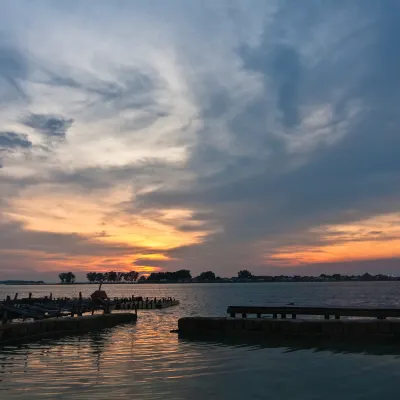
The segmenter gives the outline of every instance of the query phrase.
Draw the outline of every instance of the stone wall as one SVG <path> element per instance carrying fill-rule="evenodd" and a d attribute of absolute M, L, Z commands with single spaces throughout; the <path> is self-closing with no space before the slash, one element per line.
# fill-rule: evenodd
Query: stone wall
<path fill-rule="evenodd" d="M 242 333 L 249 334 L 256 333 L 260 333 L 267 336 L 279 335 L 280 336 L 295 336 L 299 337 L 304 336 L 309 337 L 311 336 L 328 338 L 333 337 L 360 337 L 364 338 L 383 337 L 400 337 L 400 320 L 352 319 L 332 320 L 310 319 L 275 319 L 253 318 L 222 318 L 200 317 L 185 317 L 178 320 L 178 327 L 179 333 L 198 334 L 216 332 L 229 334 Z"/>
<path fill-rule="evenodd" d="M 0 343 L 27 339 L 44 337 L 53 335 L 66 334 L 76 332 L 83 332 L 115 326 L 121 323 L 133 322 L 137 320 L 137 315 L 133 313 L 113 313 L 111 314 L 104 314 L 76 317 L 51 318 L 47 319 L 30 322 L 8 323 L 0 325 Z"/>

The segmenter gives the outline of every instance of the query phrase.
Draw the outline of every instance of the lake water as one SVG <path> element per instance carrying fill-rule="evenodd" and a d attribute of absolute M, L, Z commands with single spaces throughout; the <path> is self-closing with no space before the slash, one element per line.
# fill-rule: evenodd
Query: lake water
<path fill-rule="evenodd" d="M 258 304 L 285 304 L 291 302 L 298 304 L 400 306 L 400 282 L 346 282 L 340 283 L 206 284 L 160 285 L 104 285 L 109 296 L 140 295 L 152 297 L 171 296 L 182 301 L 179 306 L 161 310 L 139 311 L 138 323 L 83 335 L 44 340 L 17 346 L 0 347 L 0 400 L 23 399 L 142 399 L 177 399 L 277 399 L 282 400 L 345 399 L 398 399 L 400 394 L 400 347 L 381 345 L 373 348 L 361 345 L 305 344 L 208 340 L 192 340 L 181 338 L 169 331 L 177 328 L 177 319 L 182 316 L 224 316 L 228 305 Z M 20 297 L 31 292 L 35 295 L 77 295 L 80 290 L 86 297 L 95 289 L 92 285 L 70 286 L 0 286 L 0 299 L 18 292 Z"/>

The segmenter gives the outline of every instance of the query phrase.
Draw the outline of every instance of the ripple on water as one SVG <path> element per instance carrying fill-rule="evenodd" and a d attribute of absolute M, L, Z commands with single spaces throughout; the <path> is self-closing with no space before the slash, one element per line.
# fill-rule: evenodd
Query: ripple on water
<path fill-rule="evenodd" d="M 334 399 L 338 398 L 365 399 L 397 398 L 397 382 L 400 371 L 399 349 L 332 348 L 329 344 L 324 347 L 291 344 L 206 340 L 197 341 L 180 338 L 169 330 L 176 328 L 178 317 L 190 315 L 224 315 L 227 306 L 237 304 L 261 304 L 294 302 L 298 304 L 342 304 L 399 305 L 400 290 L 397 284 L 350 283 L 346 284 L 187 285 L 135 286 L 135 295 L 172 296 L 181 299 L 181 305 L 172 309 L 140 312 L 138 323 L 78 336 L 69 336 L 54 340 L 47 339 L 26 345 L 4 347 L 0 349 L 0 399 L 108 399 L 229 399 Z M 109 287 L 112 296 L 133 294 L 128 288 Z M 82 290 L 86 296 L 92 286 L 75 288 L 52 287 L 53 295 L 60 290 Z M 49 287 L 38 287 L 42 291 L 50 292 Z M 25 290 L 35 292 L 36 287 Z M 26 288 L 18 288 L 20 294 Z"/>

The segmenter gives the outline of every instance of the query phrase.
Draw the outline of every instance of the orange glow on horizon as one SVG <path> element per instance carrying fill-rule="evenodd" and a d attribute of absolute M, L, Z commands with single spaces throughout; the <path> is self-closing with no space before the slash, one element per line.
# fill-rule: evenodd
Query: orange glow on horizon
<path fill-rule="evenodd" d="M 386 242 L 367 241 L 354 243 L 335 244 L 324 246 L 320 246 L 316 248 L 309 248 L 289 247 L 282 249 L 285 252 L 279 252 L 269 258 L 280 263 L 292 266 L 304 264 L 339 262 L 374 259 L 382 259 L 400 257 L 400 239 Z"/>
<path fill-rule="evenodd" d="M 56 273 L 65 272 L 66 270 L 75 272 L 79 271 L 84 273 L 91 272 L 107 272 L 112 270 L 120 272 L 127 272 L 133 270 L 145 275 L 155 272 L 161 271 L 161 268 L 157 266 L 139 265 L 135 264 L 135 259 L 142 259 L 141 255 L 103 256 L 86 256 L 88 255 L 73 256 L 65 254 L 49 254 L 42 251 L 30 250 L 19 251 L 19 256 L 23 259 L 31 259 L 35 260 L 38 266 L 35 265 L 35 269 L 39 272 L 52 271 Z M 1 250 L 0 255 L 15 254 L 14 250 Z"/>
<path fill-rule="evenodd" d="M 305 264 L 322 263 L 343 262 L 374 259 L 385 259 L 389 258 L 400 257 L 400 213 L 393 213 L 375 217 L 349 224 L 327 226 L 311 230 L 310 232 L 319 234 L 322 244 L 318 246 L 311 247 L 303 246 L 287 246 L 278 249 L 276 253 L 268 257 L 272 261 L 276 262 L 284 266 L 293 266 Z"/>
<path fill-rule="evenodd" d="M 202 230 L 201 222 L 192 219 L 194 211 L 185 209 L 168 209 L 134 214 L 134 200 L 131 187 L 117 187 L 107 191 L 90 194 L 70 193 L 63 192 L 62 186 L 41 186 L 28 188 L 10 202 L 10 210 L 6 215 L 10 220 L 21 222 L 25 230 L 61 234 L 76 234 L 88 248 L 78 255 L 71 255 L 59 248 L 51 252 L 28 250 L 19 251 L 20 258 L 26 260 L 33 259 L 39 270 L 60 272 L 66 270 L 88 272 L 124 271 L 134 270 L 146 274 L 162 270 L 160 266 L 150 264 L 174 260 L 167 255 L 169 250 L 180 247 L 200 244 L 211 232 Z M 400 213 L 391 213 L 348 223 L 321 226 L 310 230 L 304 234 L 305 238 L 315 245 L 305 245 L 300 233 L 295 245 L 282 245 L 278 238 L 275 242 L 270 241 L 267 254 L 263 244 L 254 243 L 253 252 L 255 257 L 261 257 L 264 264 L 273 263 L 282 267 L 308 264 L 342 262 L 400 257 Z M 179 230 L 182 225 L 194 227 L 189 230 Z"/>
<path fill-rule="evenodd" d="M 163 254 L 155 253 L 151 254 L 142 254 L 137 257 L 138 258 L 142 259 L 153 260 L 166 261 L 171 260 L 171 258 Z"/>
<path fill-rule="evenodd" d="M 91 195 L 75 193 L 63 193 L 62 188 L 45 186 L 39 191 L 37 187 L 28 189 L 11 202 L 11 211 L 6 214 L 10 219 L 22 222 L 26 229 L 33 231 L 67 234 L 75 233 L 92 241 L 110 244 L 119 244 L 136 248 L 166 250 L 182 246 L 201 243 L 203 239 L 208 233 L 202 230 L 200 225 L 196 226 L 195 221 L 191 220 L 193 211 L 187 210 L 161 210 L 155 215 L 146 216 L 132 211 L 125 211 L 121 205 L 126 203 L 128 208 L 133 204 L 131 188 L 121 187 Z M 181 224 L 190 224 L 199 228 L 189 232 L 183 232 L 177 227 Z M 165 259 L 163 255 L 144 255 L 149 259 Z"/>

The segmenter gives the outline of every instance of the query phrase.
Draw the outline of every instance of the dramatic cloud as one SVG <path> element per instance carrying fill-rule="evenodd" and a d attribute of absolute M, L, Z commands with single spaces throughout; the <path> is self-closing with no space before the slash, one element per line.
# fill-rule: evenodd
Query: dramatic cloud
<path fill-rule="evenodd" d="M 170 2 L 166 5 L 132 1 L 87 3 L 73 0 L 63 5 L 44 0 L 31 5 L 29 1 L 5 2 L 0 6 L 0 22 L 3 28 L 0 40 L 0 105 L 0 134 L 1 164 L 0 175 L 2 235 L 11 232 L 15 242 L 0 241 L 0 271 L 24 271 L 28 261 L 41 273 L 76 265 L 76 269 L 134 267 L 147 272 L 154 268 L 189 268 L 195 273 L 211 268 L 220 276 L 231 276 L 244 267 L 263 275 L 285 269 L 302 273 L 369 271 L 400 273 L 400 186 L 400 119 L 397 109 L 400 93 L 398 48 L 400 7 L 397 1 L 378 2 L 371 0 L 330 1 L 305 0 L 191 2 Z"/>

